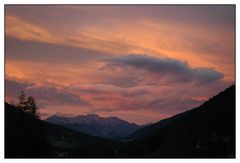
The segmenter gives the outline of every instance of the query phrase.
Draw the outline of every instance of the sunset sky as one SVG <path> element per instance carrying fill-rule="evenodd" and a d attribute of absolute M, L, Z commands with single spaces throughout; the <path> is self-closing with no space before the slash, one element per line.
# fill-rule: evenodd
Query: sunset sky
<path fill-rule="evenodd" d="M 125 5 L 119 6 L 55 5 L 41 6 L 5 5 L 5 73 L 6 101 L 15 100 L 23 89 L 27 95 L 35 97 L 43 118 L 55 114 L 69 115 L 88 114 L 97 114 L 104 117 L 115 116 L 131 122 L 141 124 L 155 122 L 198 106 L 214 95 L 235 83 L 235 9 L 234 5 L 203 6 L 177 6 L 155 5 L 141 6 Z"/>

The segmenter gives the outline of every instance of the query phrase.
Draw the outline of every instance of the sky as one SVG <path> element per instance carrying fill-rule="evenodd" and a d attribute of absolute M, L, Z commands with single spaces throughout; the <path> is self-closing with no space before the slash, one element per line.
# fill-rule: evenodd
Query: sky
<path fill-rule="evenodd" d="M 190 5 L 185 6 L 161 5 L 120 5 L 116 6 L 108 5 L 34 5 L 5 5 L 5 101 L 16 101 L 22 90 L 29 96 L 35 97 L 42 119 L 55 114 L 69 116 L 84 114 L 97 114 L 104 117 L 116 116 L 125 120 L 139 124 L 152 123 L 198 106 L 213 96 L 235 83 L 235 5 L 200 5 L 196 6 Z"/>

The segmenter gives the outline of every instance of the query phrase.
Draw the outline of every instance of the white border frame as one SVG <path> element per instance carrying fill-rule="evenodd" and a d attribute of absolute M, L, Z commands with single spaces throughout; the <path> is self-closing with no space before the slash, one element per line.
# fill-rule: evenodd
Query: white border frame
<path fill-rule="evenodd" d="M 113 0 L 115 1 L 107 0 L 58 0 L 59 1 L 53 0 L 33 0 L 35 1 L 27 0 L 2 0 L 0 8 L 1 10 L 0 14 L 0 19 L 2 24 L 0 28 L 1 28 L 1 48 L 0 71 L 1 75 L 0 76 L 0 82 L 1 90 L 0 94 L 1 102 L 1 107 L 0 114 L 1 124 L 0 129 L 1 127 L 0 142 L 0 151 L 1 155 L 0 158 L 5 162 L 20 161 L 25 163 L 34 161 L 39 162 L 46 161 L 53 162 L 51 161 L 63 162 L 67 161 L 76 162 L 90 162 L 97 161 L 101 163 L 109 163 L 113 161 L 116 163 L 125 162 L 142 162 L 149 161 L 155 163 L 159 163 L 159 161 L 168 162 L 176 161 L 187 162 L 200 162 L 204 161 L 219 162 L 223 162 L 227 161 L 230 162 L 234 162 L 239 161 L 239 153 L 240 155 L 239 146 L 239 126 L 240 118 L 238 109 L 240 105 L 239 93 L 240 87 L 239 82 L 238 84 L 239 78 L 238 74 L 240 66 L 237 66 L 240 64 L 238 55 L 239 53 L 239 49 L 237 45 L 239 45 L 239 32 L 237 29 L 240 29 L 239 20 L 240 13 L 239 8 L 240 1 L 234 0 L 187 0 L 189 1 L 183 0 L 164 0 L 166 1 L 158 0 Z M 4 58 L 4 5 L 7 4 L 180 4 L 235 4 L 236 6 L 236 65 L 236 124 L 236 159 L 181 159 L 179 160 L 173 159 L 123 159 L 125 160 L 119 159 L 80 159 L 82 160 L 76 159 L 43 159 L 45 160 L 39 159 L 23 159 L 19 160 L 13 159 L 4 159 Z"/>

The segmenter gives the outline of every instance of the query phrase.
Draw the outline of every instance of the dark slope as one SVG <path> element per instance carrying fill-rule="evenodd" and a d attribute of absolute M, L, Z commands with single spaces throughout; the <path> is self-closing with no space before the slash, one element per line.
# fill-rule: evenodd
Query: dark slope
<path fill-rule="evenodd" d="M 113 157 L 117 152 L 112 149 L 117 149 L 120 143 L 113 141 L 108 140 L 101 138 L 95 137 L 79 132 L 66 128 L 45 122 L 34 118 L 26 114 L 20 110 L 6 103 L 5 104 L 5 158 L 38 158 L 65 157 L 90 158 Z"/>
<path fill-rule="evenodd" d="M 91 114 L 89 115 L 80 115 L 72 117 L 66 117 L 62 116 L 54 115 L 46 119 L 47 122 L 62 126 L 82 132 L 90 135 L 108 138 L 112 138 L 112 139 L 125 137 L 140 128 L 140 126 L 136 125 L 136 124 L 125 121 L 116 117 L 112 117 L 104 118 L 99 116 L 95 114 Z"/>
<path fill-rule="evenodd" d="M 212 158 L 216 158 L 235 157 L 235 86 L 232 86 L 223 92 L 212 98 L 199 107 L 191 110 L 183 114 L 178 118 L 174 117 L 167 120 L 167 123 L 160 122 L 154 125 L 142 129 L 136 132 L 133 136 L 138 139 L 127 143 L 122 150 L 122 157 L 154 157 L 177 158 L 201 157 Z M 146 138 L 140 138 L 143 134 Z M 159 125 L 157 130 L 155 125 Z M 147 136 L 147 132 L 152 133 Z"/>
<path fill-rule="evenodd" d="M 187 112 L 180 113 L 172 117 L 164 119 L 160 121 L 150 125 L 137 130 L 127 137 L 124 139 L 128 140 L 139 139 L 144 138 L 152 134 L 162 128 L 175 121 L 176 120 L 177 120 L 183 116 L 189 113 L 189 111 L 185 111 Z"/>
<path fill-rule="evenodd" d="M 120 144 L 118 142 L 88 135 L 77 131 L 60 126 L 54 124 L 46 123 L 48 122 L 43 122 L 44 127 L 46 131 L 47 135 L 48 142 L 52 145 L 52 147 L 51 151 L 53 152 L 53 156 L 56 157 L 60 157 L 81 158 L 92 158 L 113 157 L 117 154 L 113 152 L 115 148 L 116 150 Z"/>
<path fill-rule="evenodd" d="M 8 158 L 23 158 L 28 157 L 26 158 L 37 157 L 47 157 L 50 155 L 49 146 L 46 139 L 45 131 L 42 126 L 40 122 L 33 117 L 10 105 L 9 104 L 5 103 L 5 157 Z"/>

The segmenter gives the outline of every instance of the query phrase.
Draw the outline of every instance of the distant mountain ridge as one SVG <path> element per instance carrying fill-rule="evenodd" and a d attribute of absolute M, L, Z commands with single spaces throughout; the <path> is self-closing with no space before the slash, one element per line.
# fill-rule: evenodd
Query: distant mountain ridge
<path fill-rule="evenodd" d="M 44 121 L 58 125 L 62 126 L 82 132 L 90 135 L 108 138 L 121 138 L 125 137 L 129 135 L 135 131 L 141 128 L 142 127 L 134 123 L 130 123 L 117 117 L 111 117 L 105 118 L 100 116 L 96 114 L 90 114 L 88 115 L 80 115 L 69 117 L 54 115 L 50 117 L 49 117 Z"/>

